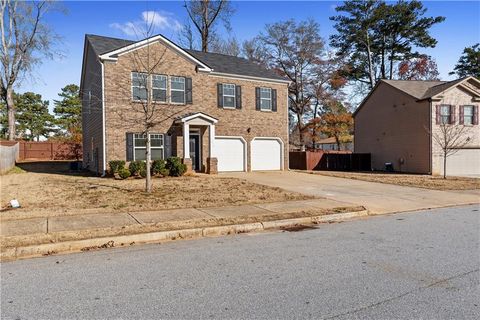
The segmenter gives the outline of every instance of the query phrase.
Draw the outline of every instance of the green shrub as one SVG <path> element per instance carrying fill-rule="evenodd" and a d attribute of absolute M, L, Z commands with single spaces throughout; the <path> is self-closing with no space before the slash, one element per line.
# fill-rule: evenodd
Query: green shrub
<path fill-rule="evenodd" d="M 138 160 L 130 162 L 129 166 L 129 170 L 130 170 L 132 176 L 136 176 L 140 175 L 140 172 L 143 168 L 145 171 L 146 167 L 146 163 L 145 161 Z"/>
<path fill-rule="evenodd" d="M 177 177 L 181 176 L 185 173 L 187 169 L 186 165 L 182 163 L 180 158 L 176 157 L 171 157 L 167 159 L 166 163 L 166 167 L 169 171 L 170 176 L 174 176 Z"/>
<path fill-rule="evenodd" d="M 152 162 L 151 169 L 152 175 L 163 175 L 162 172 L 163 171 L 165 170 L 165 164 L 166 166 L 165 160 L 155 160 Z"/>
<path fill-rule="evenodd" d="M 126 168 L 123 168 L 118 171 L 118 175 L 119 175 L 121 179 L 125 179 L 131 176 L 131 174 L 130 170 Z"/>
<path fill-rule="evenodd" d="M 110 173 L 113 174 L 121 172 L 119 171 L 123 169 L 124 169 L 125 165 L 125 161 L 121 160 L 111 160 L 113 161 L 109 161 Z"/>
<path fill-rule="evenodd" d="M 147 172 L 146 168 L 141 168 L 139 172 L 139 174 L 142 178 L 146 178 L 147 174 Z"/>
<path fill-rule="evenodd" d="M 166 177 L 170 175 L 170 171 L 167 169 L 165 168 L 161 170 L 160 173 L 161 176 Z"/>

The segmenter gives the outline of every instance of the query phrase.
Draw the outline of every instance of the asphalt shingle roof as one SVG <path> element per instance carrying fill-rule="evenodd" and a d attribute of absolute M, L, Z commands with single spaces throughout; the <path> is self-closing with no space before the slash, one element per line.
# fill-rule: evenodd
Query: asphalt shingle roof
<path fill-rule="evenodd" d="M 440 93 L 464 80 L 466 78 L 461 78 L 456 80 L 450 81 L 433 81 L 399 80 L 380 80 L 412 96 L 420 100 L 430 98 Z"/>
<path fill-rule="evenodd" d="M 287 80 L 270 70 L 269 70 L 246 59 L 238 57 L 215 53 L 207 53 L 195 50 L 183 49 L 188 53 L 209 67 L 215 72 L 265 78 L 280 80 Z M 97 55 L 101 55 L 118 49 L 131 44 L 135 43 L 135 41 L 88 34 L 86 37 Z"/>

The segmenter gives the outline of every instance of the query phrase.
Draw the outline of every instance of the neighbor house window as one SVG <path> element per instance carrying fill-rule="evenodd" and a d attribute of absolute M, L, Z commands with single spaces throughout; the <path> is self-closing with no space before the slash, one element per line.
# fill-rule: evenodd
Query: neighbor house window
<path fill-rule="evenodd" d="M 152 97 L 153 101 L 162 102 L 167 102 L 167 76 L 163 75 L 152 75 Z"/>
<path fill-rule="evenodd" d="M 260 88 L 260 109 L 263 110 L 272 110 L 272 92 L 271 88 Z"/>
<path fill-rule="evenodd" d="M 159 160 L 164 158 L 163 135 L 161 134 L 150 134 L 150 138 L 151 146 L 150 150 L 151 152 L 151 160 Z M 134 160 L 146 160 L 146 134 L 134 134 L 133 144 L 134 152 L 133 151 L 134 156 Z"/>
<path fill-rule="evenodd" d="M 181 104 L 185 103 L 185 78 L 183 77 L 176 77 L 172 76 L 171 79 L 171 89 L 170 87 L 171 95 L 171 102 L 174 103 L 181 103 Z"/>
<path fill-rule="evenodd" d="M 440 110 L 440 123 L 443 124 L 450 124 L 451 122 L 451 106 L 449 105 L 441 105 Z"/>
<path fill-rule="evenodd" d="M 132 99 L 135 101 L 143 101 L 147 100 L 147 80 L 148 76 L 146 73 L 132 72 Z"/>
<path fill-rule="evenodd" d="M 473 125 L 474 111 L 474 107 L 472 106 L 463 106 L 463 124 L 466 125 Z"/>
<path fill-rule="evenodd" d="M 223 84 L 223 107 L 226 108 L 235 108 L 235 85 L 233 84 Z"/>

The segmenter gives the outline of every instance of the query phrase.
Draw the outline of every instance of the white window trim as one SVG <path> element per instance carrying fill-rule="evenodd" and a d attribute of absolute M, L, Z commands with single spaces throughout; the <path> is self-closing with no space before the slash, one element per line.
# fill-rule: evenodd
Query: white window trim
<path fill-rule="evenodd" d="M 148 77 L 148 74 L 144 72 L 132 71 L 131 74 L 131 97 L 132 101 L 137 102 L 144 102 L 148 100 L 136 99 L 135 98 L 133 92 L 133 88 L 144 88 L 141 86 L 136 86 L 134 85 L 133 76 L 134 73 L 141 74 L 147 74 Z M 148 86 L 146 87 L 147 91 L 147 96 L 149 93 Z M 147 86 L 148 84 L 148 78 L 147 80 Z"/>
<path fill-rule="evenodd" d="M 474 119 L 475 109 L 474 105 L 464 105 L 462 106 L 463 110 L 463 125 L 470 126 L 472 126 L 474 123 Z M 466 117 L 465 110 L 466 107 L 471 109 L 471 113 L 468 117 L 470 118 L 470 122 L 468 123 L 465 122 Z"/>
<path fill-rule="evenodd" d="M 224 109 L 236 109 L 236 85 L 234 84 L 229 83 L 226 83 L 222 84 L 222 105 Z M 232 94 L 234 95 L 226 95 L 225 92 L 225 88 L 226 84 L 228 86 L 233 86 L 234 93 Z M 227 106 L 225 106 L 225 97 L 233 97 L 233 107 Z"/>
<path fill-rule="evenodd" d="M 181 76 L 169 76 L 170 97 L 170 99 L 169 100 L 171 104 L 184 105 L 186 104 L 186 78 Z M 172 79 L 175 78 L 181 78 L 185 81 L 183 82 L 184 86 L 184 89 L 182 90 L 177 89 L 173 89 L 172 83 Z M 182 102 L 176 102 L 172 101 L 172 96 L 173 98 L 172 91 L 183 92 L 184 101 Z"/>
<path fill-rule="evenodd" d="M 168 96 L 169 80 L 169 76 L 164 74 L 152 74 L 150 78 L 151 92 L 151 96 L 153 104 L 154 103 L 168 103 Z M 166 83 L 165 89 L 163 89 L 159 87 L 154 87 L 153 82 L 154 84 L 153 79 L 156 76 L 165 77 Z M 153 90 L 165 90 L 165 101 L 160 100 L 156 100 L 154 99 Z"/>
<path fill-rule="evenodd" d="M 150 150 L 155 149 L 162 149 L 162 158 L 165 159 L 165 149 L 164 147 L 165 143 L 165 139 L 164 134 L 154 133 L 150 133 L 150 141 L 152 135 L 158 135 L 162 137 L 162 145 L 161 147 L 155 146 L 150 146 Z M 135 156 L 135 150 L 146 150 L 146 146 L 138 146 L 138 148 L 135 144 L 136 139 L 136 135 L 141 135 L 141 133 L 134 133 L 133 138 L 133 160 L 135 161 L 137 160 Z"/>
<path fill-rule="evenodd" d="M 260 87 L 260 111 L 272 111 L 273 107 L 272 94 L 272 88 L 262 87 Z M 270 98 L 262 98 L 262 89 L 266 89 L 270 91 Z M 265 100 L 270 101 L 270 108 L 267 109 L 263 108 L 262 107 L 262 100 Z"/>

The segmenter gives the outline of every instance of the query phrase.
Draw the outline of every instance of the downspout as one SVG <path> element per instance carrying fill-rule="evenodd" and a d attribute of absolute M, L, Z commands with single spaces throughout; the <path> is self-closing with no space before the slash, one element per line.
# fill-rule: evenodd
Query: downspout
<path fill-rule="evenodd" d="M 103 61 L 100 60 L 101 67 L 102 95 L 102 143 L 103 157 L 102 162 L 103 168 L 101 177 L 105 177 L 106 175 L 106 120 L 105 101 L 105 95 L 104 91 L 105 88 L 104 83 L 105 85 L 104 76 L 104 65 Z"/>
<path fill-rule="evenodd" d="M 290 130 L 289 123 L 289 88 L 290 82 L 287 86 L 286 108 L 287 109 L 286 114 L 287 120 L 286 118 L 287 124 L 287 141 L 285 142 L 284 151 L 286 147 L 286 149 L 287 155 L 284 155 L 283 168 L 283 170 L 287 170 L 290 171 L 289 160 L 290 135 L 289 128 Z M 287 165 L 286 169 L 285 167 L 285 161 Z M 285 160 L 286 158 L 286 162 Z"/>
<path fill-rule="evenodd" d="M 433 107 L 431 98 L 430 100 L 429 98 L 429 150 L 430 148 L 429 157 L 429 174 L 432 175 L 433 171 L 433 165 L 432 161 L 433 157 L 432 138 L 433 133 L 432 130 L 433 130 L 432 125 L 432 107 Z"/>

